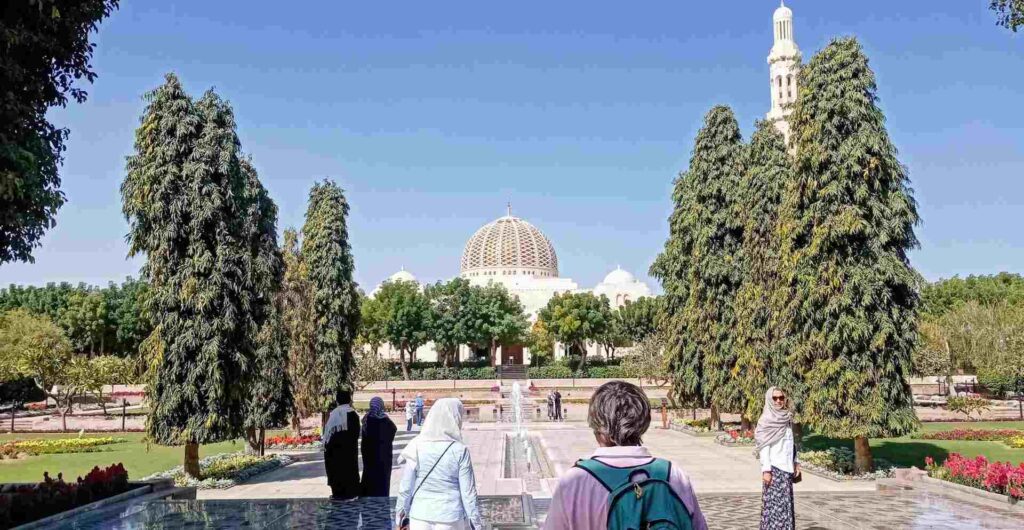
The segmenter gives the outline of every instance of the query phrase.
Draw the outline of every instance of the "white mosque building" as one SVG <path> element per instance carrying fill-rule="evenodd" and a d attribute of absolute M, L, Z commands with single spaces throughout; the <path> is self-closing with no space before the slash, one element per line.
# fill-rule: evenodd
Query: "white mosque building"
<path fill-rule="evenodd" d="M 535 225 L 512 215 L 510 208 L 508 214 L 485 225 L 476 231 L 467 242 L 462 253 L 459 277 L 466 279 L 473 285 L 483 286 L 492 283 L 503 285 L 510 293 L 518 297 L 531 321 L 535 321 L 538 313 L 556 293 L 589 292 L 607 297 L 613 309 L 643 297 L 652 296 L 650 287 L 619 267 L 606 275 L 603 281 L 592 289 L 581 289 L 573 279 L 560 276 L 557 254 L 551 241 Z M 529 364 L 529 350 L 521 345 L 502 345 L 496 360 L 497 364 Z M 417 350 L 416 359 L 423 361 L 436 361 L 436 351 L 431 343 Z M 413 274 L 403 268 L 385 281 L 419 282 Z M 464 359 L 472 358 L 477 353 L 464 346 L 459 355 Z M 387 348 L 381 348 L 385 357 L 397 357 L 397 352 Z M 591 354 L 598 354 L 597 346 L 591 346 Z"/>
<path fill-rule="evenodd" d="M 538 228 L 523 219 L 512 216 L 510 207 L 508 214 L 481 227 L 469 238 L 462 255 L 459 276 L 481 286 L 493 282 L 503 285 L 521 301 L 531 321 L 556 293 L 589 292 L 607 297 L 613 309 L 651 294 L 649 286 L 627 271 L 617 268 L 606 275 L 603 281 L 591 289 L 581 289 L 573 279 L 560 275 L 558 259 L 553 244 Z M 798 74 L 801 62 L 801 53 L 794 39 L 792 10 L 784 5 L 783 0 L 773 14 L 774 42 L 767 59 L 769 65 L 771 106 L 767 117 L 789 141 L 790 130 L 787 120 L 798 93 Z M 529 351 L 521 345 L 503 345 L 496 360 L 498 364 L 529 364 Z M 417 350 L 416 360 L 435 361 L 437 357 L 432 343 Z M 419 283 L 415 276 L 403 268 L 384 281 L 402 281 Z M 465 360 L 478 354 L 463 346 L 460 356 Z M 381 349 L 386 357 L 397 358 L 397 352 L 386 347 Z M 597 346 L 591 344 L 589 354 L 599 354 Z M 556 348 L 556 355 L 561 355 L 561 348 Z"/>

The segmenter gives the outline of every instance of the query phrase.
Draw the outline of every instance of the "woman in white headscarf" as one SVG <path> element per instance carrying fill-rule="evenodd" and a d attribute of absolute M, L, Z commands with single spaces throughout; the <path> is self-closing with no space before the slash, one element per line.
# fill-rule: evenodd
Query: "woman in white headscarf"
<path fill-rule="evenodd" d="M 403 472 L 396 505 L 399 526 L 411 530 L 480 530 L 483 524 L 478 505 L 474 472 L 468 448 L 463 444 L 461 431 L 464 412 L 462 402 L 454 398 L 439 399 L 430 409 L 420 434 L 409 443 L 399 456 L 399 463 L 403 465 Z"/>
<path fill-rule="evenodd" d="M 801 476 L 796 454 L 792 423 L 793 415 L 788 397 L 784 391 L 776 387 L 770 387 L 766 393 L 764 407 L 755 431 L 755 456 L 761 460 L 763 495 L 761 530 L 792 530 L 795 526 L 795 515 L 793 495 L 793 481 Z"/>

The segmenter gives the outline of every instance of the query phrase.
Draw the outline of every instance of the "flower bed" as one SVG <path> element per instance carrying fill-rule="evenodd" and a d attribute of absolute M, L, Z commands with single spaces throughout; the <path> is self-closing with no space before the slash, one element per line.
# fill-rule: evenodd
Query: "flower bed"
<path fill-rule="evenodd" d="M 265 440 L 265 447 L 272 449 L 314 449 L 322 447 L 322 443 L 320 434 L 316 433 L 307 435 L 295 436 L 286 435 L 267 437 Z"/>
<path fill-rule="evenodd" d="M 11 458 L 21 454 L 34 455 L 90 452 L 103 451 L 102 446 L 127 442 L 127 439 L 110 437 L 96 437 L 92 438 L 41 439 L 11 441 L 0 445 L 0 458 Z"/>
<path fill-rule="evenodd" d="M 823 477 L 838 481 L 851 480 L 875 480 L 881 478 L 887 478 L 893 475 L 895 467 L 883 459 L 874 459 L 875 471 L 870 473 L 854 474 L 854 465 L 855 455 L 853 450 L 843 447 L 832 447 L 825 450 L 799 452 L 799 458 L 801 469 Z"/>
<path fill-rule="evenodd" d="M 717 436 L 715 440 L 718 444 L 731 447 L 742 447 L 755 445 L 754 433 L 750 430 L 742 431 L 738 429 L 733 429 Z"/>
<path fill-rule="evenodd" d="M 1012 438 L 1004 442 L 1011 448 L 1024 449 L 1024 435 L 1018 437 Z"/>
<path fill-rule="evenodd" d="M 925 458 L 925 467 L 931 477 L 1007 496 L 1011 499 L 1018 500 L 1024 499 L 1024 462 L 1016 466 L 1008 462 L 991 462 L 981 455 L 973 459 L 968 459 L 957 453 L 952 453 L 942 465 L 937 465 L 931 457 Z"/>
<path fill-rule="evenodd" d="M 1014 438 L 1024 437 L 1024 431 L 1013 429 L 966 429 L 958 428 L 953 430 L 928 433 L 918 436 L 919 439 L 940 440 L 971 441 L 1007 441 Z"/>
<path fill-rule="evenodd" d="M 0 490 L 0 528 L 7 528 L 37 520 L 126 492 L 130 489 L 127 472 L 122 464 L 116 464 L 103 469 L 95 467 L 84 478 L 80 477 L 74 482 L 66 483 L 60 473 L 55 481 L 45 472 L 43 482 L 37 484 L 9 485 Z"/>
<path fill-rule="evenodd" d="M 199 461 L 202 480 L 189 477 L 184 473 L 183 466 L 177 466 L 170 470 L 146 476 L 143 480 L 150 480 L 170 478 L 174 480 L 175 485 L 181 487 L 194 487 L 198 489 L 224 489 L 232 487 L 254 476 L 292 463 L 292 458 L 279 454 L 263 456 L 247 455 L 243 453 L 227 453 L 210 456 Z"/>

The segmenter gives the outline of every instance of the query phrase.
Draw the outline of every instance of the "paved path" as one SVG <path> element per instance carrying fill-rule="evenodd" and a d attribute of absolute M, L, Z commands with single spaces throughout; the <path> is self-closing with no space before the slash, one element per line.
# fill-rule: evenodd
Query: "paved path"
<path fill-rule="evenodd" d="M 688 473 L 698 492 L 756 493 L 760 491 L 760 474 L 758 461 L 752 456 L 749 448 L 728 448 L 715 444 L 712 439 L 693 437 L 682 433 L 652 428 L 645 437 L 645 443 L 655 455 L 668 459 Z M 199 492 L 200 499 L 285 498 L 327 497 L 329 493 L 321 453 L 306 453 L 297 455 L 299 462 L 257 477 L 242 485 L 225 490 L 204 490 Z M 471 424 L 463 434 L 472 456 L 479 495 L 514 495 L 526 491 L 521 479 L 505 479 L 503 467 L 503 439 L 508 425 L 486 424 Z M 590 455 L 597 446 L 591 431 L 581 424 L 545 424 L 532 425 L 530 430 L 539 437 L 557 476 L 561 475 L 579 459 Z M 836 482 L 809 475 L 797 486 L 797 492 L 849 492 L 874 490 L 872 482 Z M 528 492 L 536 498 L 549 498 L 557 484 L 557 478 L 542 480 L 539 488 L 531 487 Z M 414 434 L 400 432 L 396 441 L 395 458 Z M 402 470 L 396 465 L 392 469 L 391 493 L 396 496 Z"/>

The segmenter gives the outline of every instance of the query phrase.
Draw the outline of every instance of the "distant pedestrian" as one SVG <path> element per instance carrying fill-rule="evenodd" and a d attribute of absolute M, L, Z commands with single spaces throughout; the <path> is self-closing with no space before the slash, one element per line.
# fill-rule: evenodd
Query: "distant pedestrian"
<path fill-rule="evenodd" d="M 557 389 L 554 392 L 555 420 L 561 421 L 563 420 L 562 405 L 562 397 L 560 393 Z"/>
<path fill-rule="evenodd" d="M 370 402 L 369 410 L 363 419 L 361 452 L 363 464 L 363 469 L 361 481 L 361 497 L 388 497 L 390 493 L 390 480 L 392 468 L 393 444 L 397 429 L 395 425 L 386 413 L 383 399 L 379 397 L 373 397 Z"/>
<path fill-rule="evenodd" d="M 416 423 L 419 427 L 423 425 L 424 417 L 424 410 L 425 402 L 423 397 L 421 393 L 418 393 L 416 400 Z"/>
<path fill-rule="evenodd" d="M 549 391 L 547 395 L 547 413 L 549 421 L 553 421 L 555 418 L 555 406 L 554 395 L 553 391 Z"/>
<path fill-rule="evenodd" d="M 761 461 L 763 488 L 761 530 L 791 530 L 795 528 L 795 516 L 793 490 L 793 482 L 801 476 L 799 464 L 796 457 L 795 444 L 792 426 L 792 412 L 786 391 L 771 386 L 766 393 L 764 406 L 755 431 L 756 455 Z"/>
<path fill-rule="evenodd" d="M 405 411 L 407 423 L 407 428 L 406 432 L 410 432 L 416 417 L 416 405 L 414 400 L 406 400 Z"/>
<path fill-rule="evenodd" d="M 323 429 L 322 440 L 324 451 L 324 459 L 328 483 L 332 491 L 331 499 L 344 500 L 355 498 L 359 495 L 358 441 L 360 433 L 360 423 L 358 414 L 351 407 L 351 392 L 339 391 L 336 397 L 337 407 L 332 410 Z"/>

